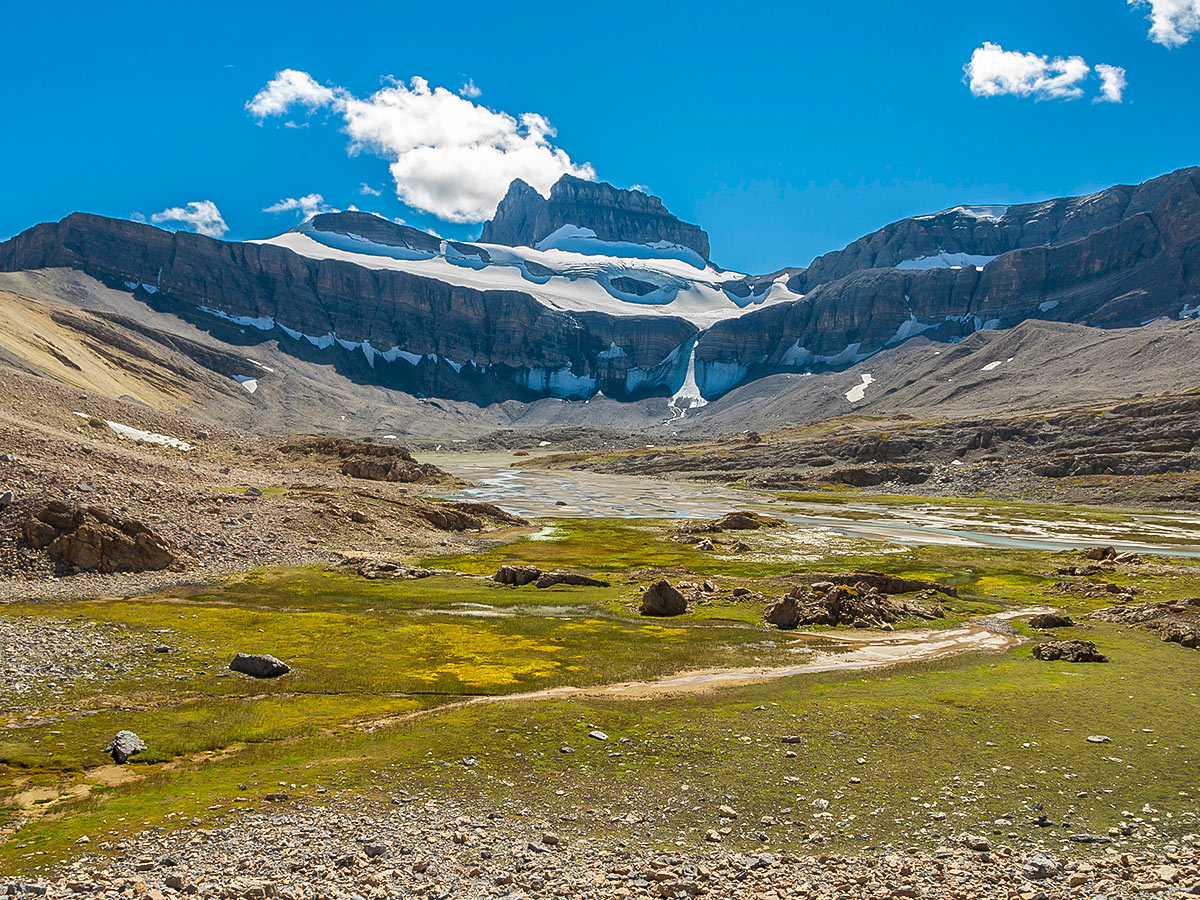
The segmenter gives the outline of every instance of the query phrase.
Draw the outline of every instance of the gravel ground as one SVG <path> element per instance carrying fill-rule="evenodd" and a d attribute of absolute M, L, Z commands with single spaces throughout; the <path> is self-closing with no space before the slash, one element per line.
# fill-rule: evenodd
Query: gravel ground
<path fill-rule="evenodd" d="M 92 396 L 46 380 L 31 378 L 0 367 L 0 492 L 13 491 L 13 502 L 0 510 L 0 601 L 101 596 L 136 596 L 180 584 L 201 584 L 213 577 L 265 566 L 329 565 L 338 563 L 346 553 L 400 557 L 423 552 L 451 552 L 479 546 L 487 537 L 438 531 L 412 511 L 422 495 L 448 492 L 442 485 L 404 485 L 347 478 L 335 459 L 280 453 L 282 441 L 216 428 L 185 415 L 157 412 L 140 405 Z M 108 575 L 56 571 L 45 553 L 25 547 L 21 523 L 49 500 L 99 507 L 150 526 L 173 546 L 180 561 L 166 571 Z M 189 442 L 195 449 L 186 451 L 125 439 L 103 424 L 110 420 Z"/>
<path fill-rule="evenodd" d="M 391 808 L 363 810 L 360 803 L 337 802 L 323 807 L 246 812 L 225 828 L 150 832 L 100 846 L 105 854 L 81 856 L 55 876 L 28 886 L 51 897 L 110 897 L 293 898 L 299 900 L 400 897 L 460 898 L 511 897 L 623 898 L 642 897 L 784 898 L 991 897 L 1037 900 L 1070 897 L 1181 897 L 1200 894 L 1200 852 L 1192 845 L 1149 859 L 1116 852 L 1089 859 L 1066 859 L 1049 852 L 1020 854 L 965 835 L 956 846 L 930 854 L 791 857 L 770 852 L 732 852 L 719 847 L 659 853 L 628 839 L 587 840 L 571 836 L 570 829 L 589 816 L 563 816 L 559 823 L 534 820 L 520 811 L 490 812 L 449 803 L 396 802 Z M 19 895 L 24 885 L 10 881 L 8 891 Z"/>

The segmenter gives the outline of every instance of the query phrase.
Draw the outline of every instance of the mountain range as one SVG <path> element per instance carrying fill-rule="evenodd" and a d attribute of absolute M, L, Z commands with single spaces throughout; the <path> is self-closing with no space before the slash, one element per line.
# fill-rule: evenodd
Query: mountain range
<path fill-rule="evenodd" d="M 625 403 L 656 399 L 669 416 L 682 416 L 761 379 L 844 371 L 920 338 L 920 347 L 960 343 L 972 335 L 1040 322 L 1100 329 L 1129 329 L 1200 317 L 1200 168 L 1190 168 L 1135 186 L 1117 186 L 1093 195 L 1015 206 L 966 206 L 896 222 L 801 267 L 760 275 L 729 272 L 713 262 L 706 232 L 671 215 L 658 197 L 566 176 L 545 197 L 521 181 L 514 182 L 477 242 L 455 242 L 364 212 L 318 214 L 286 233 L 260 241 L 231 242 L 83 213 L 32 227 L 0 245 L 0 272 L 72 270 L 130 298 L 134 306 L 188 324 L 228 349 L 193 353 L 191 359 L 240 389 L 271 379 L 251 362 L 263 347 L 313 366 L 328 368 L 353 384 L 479 406 L 516 401 L 605 399 Z M 853 404 L 865 399 L 872 385 L 866 378 Z"/>

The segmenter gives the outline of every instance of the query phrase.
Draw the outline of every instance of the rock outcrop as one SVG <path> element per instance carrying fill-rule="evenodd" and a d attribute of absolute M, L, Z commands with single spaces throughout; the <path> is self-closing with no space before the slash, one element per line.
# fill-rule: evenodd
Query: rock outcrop
<path fill-rule="evenodd" d="M 530 584 L 538 580 L 542 575 L 541 569 L 531 565 L 502 565 L 492 577 L 493 582 L 514 586 L 522 586 Z"/>
<path fill-rule="evenodd" d="M 1037 629 L 1054 629 L 1071 627 L 1075 625 L 1074 621 L 1069 617 L 1065 615 L 1054 613 L 1044 613 L 1031 616 L 1028 621 L 1031 627 Z"/>
<path fill-rule="evenodd" d="M 350 477 L 368 480 L 407 483 L 442 480 L 449 477 L 444 471 L 433 465 L 420 463 L 403 447 L 376 444 L 331 437 L 314 437 L 291 442 L 280 447 L 282 453 L 309 456 L 325 456 L 341 460 L 341 472 Z"/>
<path fill-rule="evenodd" d="M 890 597 L 867 584 L 839 585 L 827 581 L 799 586 L 767 609 L 765 616 L 766 622 L 784 630 L 816 625 L 866 628 L 888 626 L 905 618 L 936 619 L 944 615 L 943 609 L 938 605 L 911 599 Z"/>
<path fill-rule="evenodd" d="M 77 506 L 64 501 L 50 501 L 24 522 L 23 530 L 26 543 L 34 549 L 42 549 L 65 570 L 109 572 L 136 572 L 165 569 L 176 561 L 176 556 L 168 543 L 144 523 L 124 518 L 94 506 Z"/>
<path fill-rule="evenodd" d="M 1132 603 L 1098 610 L 1088 617 L 1093 620 L 1139 626 L 1158 633 L 1163 641 L 1177 643 L 1189 648 L 1200 649 L 1200 598 L 1186 598 L 1154 603 Z"/>
<path fill-rule="evenodd" d="M 693 533 L 717 533 L 725 531 L 750 530 L 756 530 L 767 528 L 783 527 L 787 524 L 782 520 L 750 511 L 735 511 L 719 518 L 685 526 L 685 531 Z"/>
<path fill-rule="evenodd" d="M 519 246 L 534 246 L 564 226 L 574 226 L 592 231 L 602 241 L 648 244 L 664 242 L 693 249 L 705 262 L 710 258 L 709 238 L 699 226 L 682 222 L 670 213 L 659 198 L 634 190 L 623 190 L 602 182 L 590 182 L 565 174 L 551 189 L 549 198 L 545 198 L 524 181 L 517 179 L 510 186 L 493 219 L 483 226 L 480 242 Z"/>
<path fill-rule="evenodd" d="M 562 585 L 573 586 L 610 587 L 609 581 L 575 573 L 555 572 L 541 574 L 534 582 L 534 587 L 542 589 Z"/>
<path fill-rule="evenodd" d="M 1033 650 L 1033 658 L 1044 661 L 1061 661 L 1075 663 L 1086 663 L 1090 662 L 1103 663 L 1108 661 L 1107 657 L 1099 652 L 1094 642 L 1081 640 L 1066 640 L 1062 641 L 1048 641 L 1035 646 Z"/>

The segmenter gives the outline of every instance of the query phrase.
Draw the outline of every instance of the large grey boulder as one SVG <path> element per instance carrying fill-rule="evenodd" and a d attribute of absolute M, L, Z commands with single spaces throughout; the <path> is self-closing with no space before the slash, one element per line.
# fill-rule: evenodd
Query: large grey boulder
<path fill-rule="evenodd" d="M 247 654 L 238 652 L 228 667 L 233 671 L 249 675 L 256 678 L 273 678 L 281 676 L 291 671 L 290 666 L 272 655 L 266 654 Z"/>
<path fill-rule="evenodd" d="M 687 601 L 683 594 L 664 579 L 650 586 L 643 596 L 640 612 L 645 616 L 657 616 L 661 617 L 676 616 L 686 612 L 687 606 Z"/>
<path fill-rule="evenodd" d="M 105 747 L 103 752 L 109 753 L 118 765 L 123 765 L 132 757 L 147 750 L 148 746 L 136 733 L 126 730 L 121 730 L 115 736 L 109 745 Z"/>

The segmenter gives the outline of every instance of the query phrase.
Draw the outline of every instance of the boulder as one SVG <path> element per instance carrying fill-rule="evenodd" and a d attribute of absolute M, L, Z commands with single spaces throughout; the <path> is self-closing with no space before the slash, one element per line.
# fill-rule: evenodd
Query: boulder
<path fill-rule="evenodd" d="M 841 585 L 830 582 L 820 582 L 815 584 L 799 586 L 767 609 L 765 616 L 767 622 L 781 629 L 792 629 L 802 625 L 849 626 L 863 628 L 884 627 L 907 618 L 938 619 L 945 614 L 941 606 L 916 600 L 890 597 L 868 584 Z"/>
<path fill-rule="evenodd" d="M 609 581 L 573 573 L 553 572 L 541 574 L 533 584 L 538 588 L 546 588 L 558 585 L 604 587 L 610 587 Z"/>
<path fill-rule="evenodd" d="M 0 509 L 4 509 L 12 505 L 15 499 L 13 491 L 9 490 L 0 490 Z"/>
<path fill-rule="evenodd" d="M 1046 641 L 1034 647 L 1033 654 L 1035 659 L 1046 661 L 1062 661 L 1075 663 L 1084 662 L 1108 662 L 1107 658 L 1098 651 L 1094 642 L 1079 640 Z"/>
<path fill-rule="evenodd" d="M 662 579 L 650 586 L 643 595 L 640 611 L 641 615 L 662 617 L 677 616 L 687 611 L 687 600 L 681 592 L 675 588 L 666 580 Z"/>
<path fill-rule="evenodd" d="M 247 654 L 238 652 L 228 666 L 230 670 L 261 679 L 279 677 L 291 671 L 290 666 L 272 655 L 266 654 Z"/>
<path fill-rule="evenodd" d="M 121 517 L 94 506 L 76 506 L 64 501 L 50 501 L 24 523 L 23 530 L 26 543 L 34 549 L 44 549 L 62 568 L 106 572 L 134 572 L 165 569 L 177 560 L 168 542 L 143 523 Z"/>
<path fill-rule="evenodd" d="M 1100 561 L 1116 560 L 1118 555 L 1116 549 L 1110 546 L 1098 547 L 1089 548 L 1084 551 L 1084 557 L 1089 560 Z"/>
<path fill-rule="evenodd" d="M 1067 616 L 1056 613 L 1043 613 L 1031 616 L 1029 620 L 1030 626 L 1037 629 L 1050 629 L 1072 627 L 1075 623 Z"/>
<path fill-rule="evenodd" d="M 102 752 L 110 753 L 115 763 L 122 766 L 132 757 L 145 751 L 149 748 L 144 741 L 134 732 L 126 730 L 120 730 Z"/>
<path fill-rule="evenodd" d="M 506 565 L 501 566 L 493 576 L 492 580 L 497 583 L 516 586 L 524 586 L 536 581 L 544 574 L 538 567 L 530 565 Z"/>

